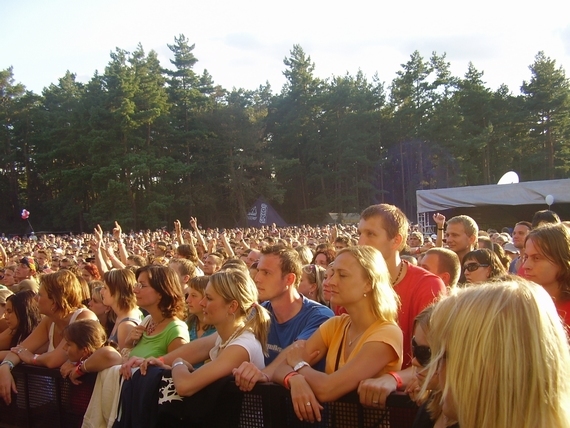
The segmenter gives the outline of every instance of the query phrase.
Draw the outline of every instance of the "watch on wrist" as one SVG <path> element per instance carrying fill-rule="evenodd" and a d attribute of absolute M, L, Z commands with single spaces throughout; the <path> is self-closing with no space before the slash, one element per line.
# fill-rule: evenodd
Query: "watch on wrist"
<path fill-rule="evenodd" d="M 296 373 L 297 372 L 301 369 L 306 366 L 310 366 L 310 364 L 304 361 L 302 361 L 298 363 L 293 367 L 293 369 Z"/>

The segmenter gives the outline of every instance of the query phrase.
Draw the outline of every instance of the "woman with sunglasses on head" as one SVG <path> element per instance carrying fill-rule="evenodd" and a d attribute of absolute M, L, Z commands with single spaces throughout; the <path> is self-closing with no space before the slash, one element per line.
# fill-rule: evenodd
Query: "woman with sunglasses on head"
<path fill-rule="evenodd" d="M 356 390 L 362 380 L 399 370 L 403 359 L 403 334 L 396 322 L 399 300 L 390 283 L 389 273 L 382 255 L 378 250 L 368 246 L 354 246 L 340 250 L 332 265 L 328 285 L 331 296 L 331 304 L 342 306 L 348 313 L 328 320 L 305 342 L 298 342 L 287 350 L 286 359 L 274 372 L 272 379 L 290 389 L 294 411 L 299 419 L 312 422 L 321 420 L 322 402 L 333 401 L 351 391 Z M 325 374 L 311 367 L 326 357 Z"/>
<path fill-rule="evenodd" d="M 322 284 L 324 278 L 325 270 L 322 266 L 313 264 L 303 266 L 302 271 L 302 277 L 299 286 L 299 293 L 310 299 L 326 305 L 326 302 L 323 295 L 323 288 Z"/>
<path fill-rule="evenodd" d="M 548 224 L 532 230 L 526 238 L 522 267 L 526 278 L 542 286 L 552 298 L 559 314 L 563 319 L 566 326 L 570 331 L 570 230 L 564 224 Z"/>
<path fill-rule="evenodd" d="M 462 428 L 570 428 L 570 352 L 565 331 L 551 298 L 544 288 L 519 277 L 512 276 L 502 281 L 491 282 L 458 290 L 437 304 L 431 317 L 428 338 L 431 350 L 431 358 L 423 390 L 427 390 L 430 379 L 437 377 L 442 393 L 442 412 L 448 419 L 457 421 Z"/>
<path fill-rule="evenodd" d="M 497 255 L 493 251 L 486 248 L 471 251 L 464 256 L 462 264 L 463 273 L 465 277 L 465 284 L 474 284 L 486 281 L 490 279 L 501 277 L 507 273 L 505 267 Z"/>
<path fill-rule="evenodd" d="M 91 298 L 88 304 L 89 309 L 94 313 L 95 313 L 100 323 L 103 327 L 107 335 L 109 335 L 114 327 L 116 318 L 112 309 L 108 306 L 103 303 L 103 298 L 102 293 L 104 282 L 102 281 L 94 281 L 94 286 L 91 293 Z"/>

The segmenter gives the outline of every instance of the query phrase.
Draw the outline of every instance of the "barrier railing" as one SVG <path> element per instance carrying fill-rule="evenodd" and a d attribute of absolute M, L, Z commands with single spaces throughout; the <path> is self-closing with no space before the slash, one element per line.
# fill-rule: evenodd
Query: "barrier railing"
<path fill-rule="evenodd" d="M 365 427 L 388 428 L 408 428 L 412 426 L 417 408 L 405 394 L 392 394 L 388 397 L 386 409 L 368 409 L 360 405 L 356 393 L 349 394 L 334 402 L 324 403 L 323 418 L 322 422 L 313 424 L 299 421 L 294 414 L 289 391 L 276 384 L 259 384 L 249 393 L 242 393 L 229 378 L 222 384 L 221 393 L 216 394 L 215 402 L 207 406 L 213 408 L 201 422 L 190 422 L 182 417 L 160 420 L 158 426 L 165 426 L 244 427 L 249 428 L 266 427 L 277 428 L 284 427 Z M 20 365 L 12 371 L 19 394 L 13 394 L 12 402 L 9 407 L 0 399 L 0 427 L 9 428 L 27 428 L 46 427 L 77 428 L 81 427 L 83 416 L 87 408 L 96 378 L 95 373 L 82 377 L 83 384 L 76 386 L 60 376 L 59 371 L 32 366 Z M 192 396 L 180 403 L 187 409 L 199 402 Z"/>

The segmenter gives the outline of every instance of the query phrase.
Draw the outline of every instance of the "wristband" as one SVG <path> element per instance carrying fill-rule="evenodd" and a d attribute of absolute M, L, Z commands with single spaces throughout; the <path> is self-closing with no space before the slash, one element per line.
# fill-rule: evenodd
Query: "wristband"
<path fill-rule="evenodd" d="M 393 371 L 388 373 L 390 375 L 396 380 L 397 384 L 397 389 L 401 389 L 403 387 L 403 383 L 402 379 L 399 375 L 399 374 Z"/>
<path fill-rule="evenodd" d="M 163 357 L 161 356 L 162 357 L 158 357 L 157 360 L 164 364 L 165 362 Z"/>
<path fill-rule="evenodd" d="M 300 374 L 295 371 L 291 371 L 284 377 L 283 381 L 283 385 L 288 389 L 290 389 L 289 381 L 291 377 L 298 375 Z"/>
<path fill-rule="evenodd" d="M 37 359 L 39 355 L 40 354 L 34 354 L 34 356 L 32 360 L 32 364 L 35 365 L 39 364 L 37 363 Z"/>
<path fill-rule="evenodd" d="M 81 376 L 85 374 L 81 369 L 81 365 L 77 365 L 75 369 L 75 373 L 79 376 Z"/>
<path fill-rule="evenodd" d="M 184 362 L 180 361 L 179 361 L 175 363 L 174 363 L 171 368 L 172 371 L 176 366 L 183 365 L 184 365 Z"/>
<path fill-rule="evenodd" d="M 9 370 L 12 371 L 14 367 L 14 363 L 8 360 L 5 360 L 0 363 L 0 366 L 4 365 L 8 365 L 9 366 Z"/>
<path fill-rule="evenodd" d="M 446 229 L 442 228 L 439 228 L 436 230 L 440 231 L 444 231 Z"/>

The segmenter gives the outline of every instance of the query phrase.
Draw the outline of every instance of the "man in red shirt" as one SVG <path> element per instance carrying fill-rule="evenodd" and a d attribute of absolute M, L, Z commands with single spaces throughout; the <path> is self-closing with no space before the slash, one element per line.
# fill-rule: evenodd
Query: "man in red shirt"
<path fill-rule="evenodd" d="M 391 278 L 392 285 L 400 298 L 401 304 L 398 316 L 398 323 L 403 332 L 404 340 L 404 354 L 403 371 L 384 375 L 379 378 L 363 381 L 358 390 L 362 404 L 372 406 L 383 406 L 387 395 L 393 391 L 406 385 L 412 379 L 411 354 L 411 341 L 413 333 L 413 321 L 418 314 L 440 296 L 446 292 L 446 288 L 442 280 L 437 276 L 419 267 L 410 264 L 400 259 L 400 251 L 405 247 L 409 225 L 408 221 L 404 213 L 397 207 L 387 204 L 381 204 L 368 207 L 362 212 L 358 227 L 360 245 L 369 245 L 379 250 L 384 256 Z"/>

